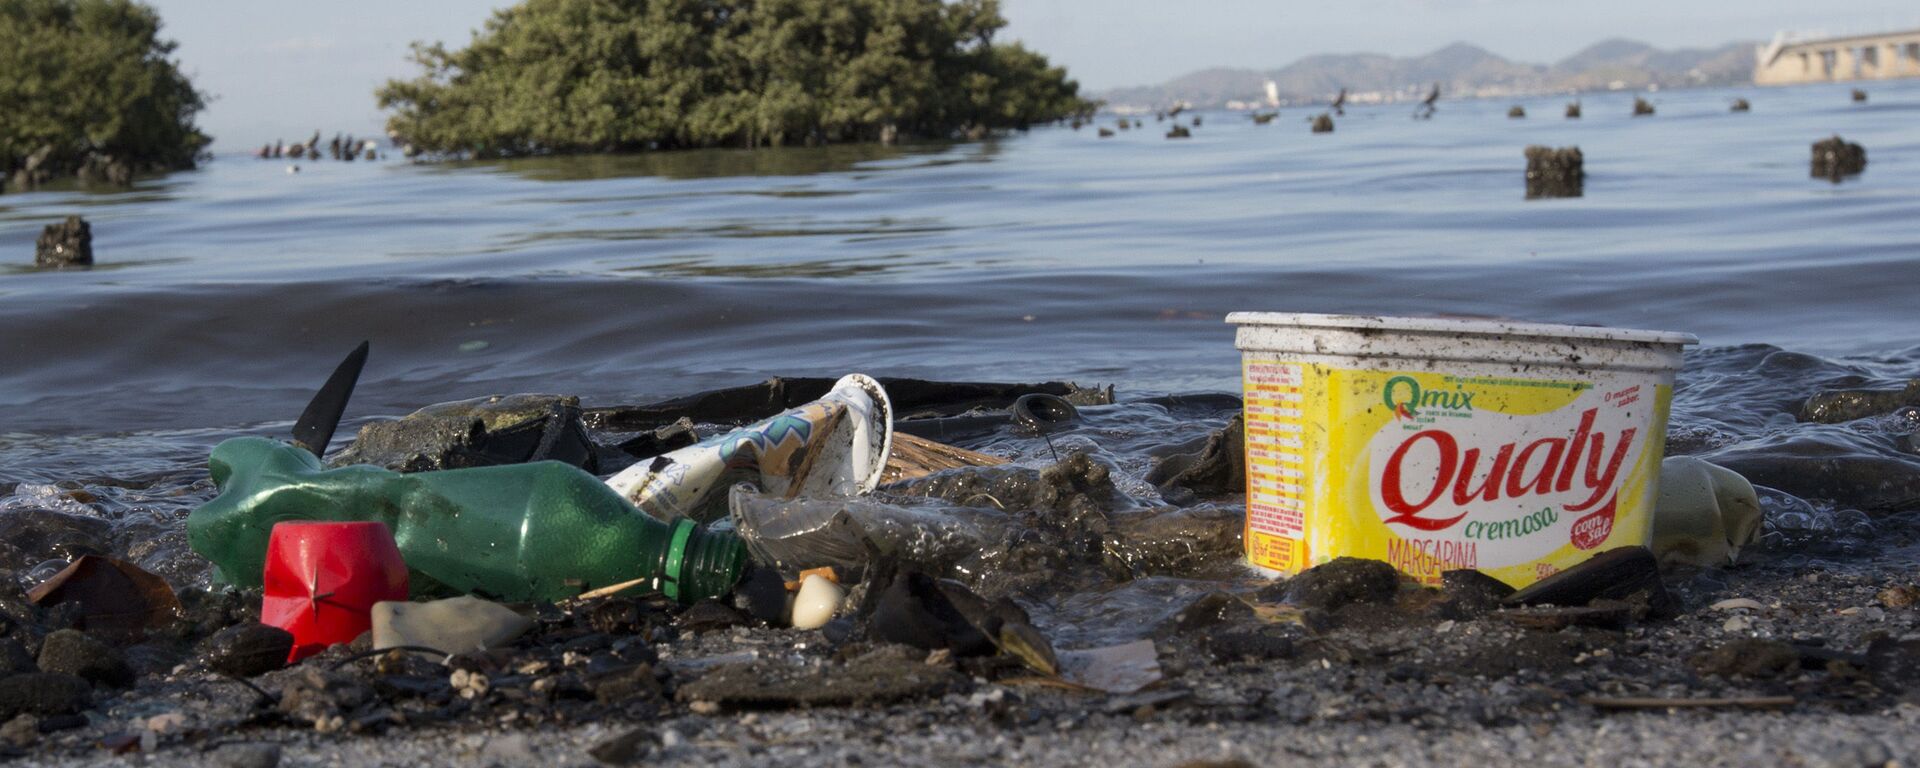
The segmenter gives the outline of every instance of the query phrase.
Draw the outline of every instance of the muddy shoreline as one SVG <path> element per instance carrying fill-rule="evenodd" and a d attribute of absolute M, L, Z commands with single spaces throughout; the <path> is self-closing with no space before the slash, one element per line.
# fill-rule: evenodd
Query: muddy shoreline
<path fill-rule="evenodd" d="M 11 688 L 0 691 L 0 755 L 19 764 L 623 764 L 702 765 L 1047 763 L 1173 765 L 1192 760 L 1412 766 L 1524 760 L 1531 764 L 1882 765 L 1920 755 L 1920 512 L 1890 489 L 1910 466 L 1911 406 L 1893 395 L 1841 398 L 1874 405 L 1825 424 L 1785 427 L 1817 391 L 1900 392 L 1894 381 L 1767 353 L 1753 365 L 1773 369 L 1767 405 L 1747 414 L 1692 408 L 1695 398 L 1724 403 L 1757 385 L 1734 377 L 1683 375 L 1668 453 L 1748 460 L 1783 477 L 1844 478 L 1819 486 L 1841 499 L 1762 489 L 1767 525 L 1734 567 L 1664 571 L 1673 614 L 1597 602 L 1573 611 L 1500 605 L 1459 590 L 1401 583 L 1304 595 L 1305 576 L 1273 583 L 1247 573 L 1236 554 L 1240 500 L 1225 482 L 1174 490 L 1149 481 L 1206 477 L 1192 463 L 1215 448 L 1234 408 L 1217 396 L 1145 398 L 1083 408 L 1087 423 L 1047 438 L 994 429 L 964 442 L 1015 462 L 995 479 L 906 483 L 890 494 L 974 498 L 983 487 L 1011 503 L 1001 555 L 932 575 L 959 578 L 988 598 L 1010 598 L 1061 652 L 1149 639 L 1160 679 L 1121 694 L 1065 686 L 1004 653 L 975 655 L 883 642 L 857 587 L 854 611 L 816 631 L 765 627 L 742 605 L 675 606 L 650 597 L 615 597 L 570 607 L 527 606 L 538 627 L 511 648 L 438 660 L 343 645 L 288 669 L 241 677 L 219 674 L 212 634 L 258 618 L 258 593 L 203 593 L 204 571 L 182 547 L 178 518 L 212 493 L 201 469 L 185 466 L 136 481 L 12 485 L 0 509 L 14 525 L 1 552 L 16 585 L 46 578 L 52 565 L 89 552 L 145 561 L 180 588 L 186 619 L 89 657 L 95 682 L 49 705 L 44 646 L 73 617 L 0 593 Z M 1835 447 L 1824 463 L 1792 463 L 1808 444 Z M 115 658 L 133 681 L 96 673 Z"/>

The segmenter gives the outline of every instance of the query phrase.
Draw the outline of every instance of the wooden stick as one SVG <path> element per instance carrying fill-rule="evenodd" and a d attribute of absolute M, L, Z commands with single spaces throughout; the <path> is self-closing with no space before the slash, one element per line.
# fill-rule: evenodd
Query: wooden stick
<path fill-rule="evenodd" d="M 1723 707 L 1770 708 L 1791 706 L 1797 702 L 1793 696 L 1762 696 L 1761 697 L 1699 698 L 1617 697 L 1586 697 L 1582 702 L 1603 709 L 1619 709 L 1624 710 L 1645 709 L 1696 708 Z"/>
<path fill-rule="evenodd" d="M 613 595 L 654 580 L 651 576 L 636 579 L 588 591 L 566 601 L 570 603 L 579 603 L 594 599 Z"/>
<path fill-rule="evenodd" d="M 1007 463 L 1005 459 L 941 443 L 902 432 L 895 432 L 891 452 L 881 482 L 887 483 L 920 477 L 944 470 L 972 466 L 993 466 Z"/>

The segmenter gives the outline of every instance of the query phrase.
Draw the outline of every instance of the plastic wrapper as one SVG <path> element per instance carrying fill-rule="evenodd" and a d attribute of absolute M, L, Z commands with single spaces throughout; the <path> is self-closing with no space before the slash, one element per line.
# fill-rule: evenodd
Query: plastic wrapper
<path fill-rule="evenodd" d="M 756 562 L 773 566 L 790 578 L 808 568 L 831 567 L 849 581 L 863 581 L 869 563 L 887 562 L 931 572 L 965 574 L 974 565 L 1006 549 L 1003 538 L 1018 527 L 1006 515 L 990 509 L 956 507 L 941 501 L 905 506 L 858 498 L 824 499 L 781 499 L 743 483 L 732 487 L 728 497 L 734 527 Z"/>
<path fill-rule="evenodd" d="M 725 515 L 729 508 L 724 490 L 738 482 L 750 482 L 768 493 L 784 497 L 847 497 L 868 493 L 879 484 L 892 446 L 892 407 L 882 386 L 868 376 L 854 374 L 841 378 L 824 397 L 756 423 L 638 463 L 607 480 L 608 484 L 652 517 L 667 521 L 685 516 L 704 523 Z"/>

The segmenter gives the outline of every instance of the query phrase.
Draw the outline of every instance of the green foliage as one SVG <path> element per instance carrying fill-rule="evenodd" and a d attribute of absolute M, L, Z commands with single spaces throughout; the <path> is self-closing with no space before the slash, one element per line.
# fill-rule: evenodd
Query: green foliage
<path fill-rule="evenodd" d="M 388 126 L 421 151 L 493 156 L 716 146 L 747 146 L 889 140 L 895 135 L 934 137 L 1026 126 L 1091 111 L 1066 73 L 1022 46 L 993 44 L 992 35 L 1006 24 L 994 0 L 651 0 L 528 0 L 496 13 L 465 50 L 415 44 L 415 59 L 426 71 L 414 80 L 391 81 L 378 91 L 380 105 L 394 111 Z"/>
<path fill-rule="evenodd" d="M 210 140 L 194 126 L 193 119 L 206 102 L 169 58 L 176 44 L 157 38 L 161 23 L 154 8 L 129 0 L 0 0 L 0 106 L 0 169 L 27 186 L 58 173 L 77 172 L 123 181 L 134 172 L 191 168 Z"/>

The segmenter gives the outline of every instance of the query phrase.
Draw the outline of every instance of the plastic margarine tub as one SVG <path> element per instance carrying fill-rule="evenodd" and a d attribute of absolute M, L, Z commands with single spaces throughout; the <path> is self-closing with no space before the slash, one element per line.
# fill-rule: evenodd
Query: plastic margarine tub
<path fill-rule="evenodd" d="M 1290 574 L 1343 555 L 1381 560 L 1429 585 L 1454 568 L 1478 570 L 1518 588 L 1612 548 L 1648 544 L 1674 376 L 1685 345 L 1698 343 L 1692 334 L 1490 320 L 1241 312 L 1230 314 L 1242 355 L 1247 479 L 1245 546 L 1251 565 L 1273 574 Z"/>

